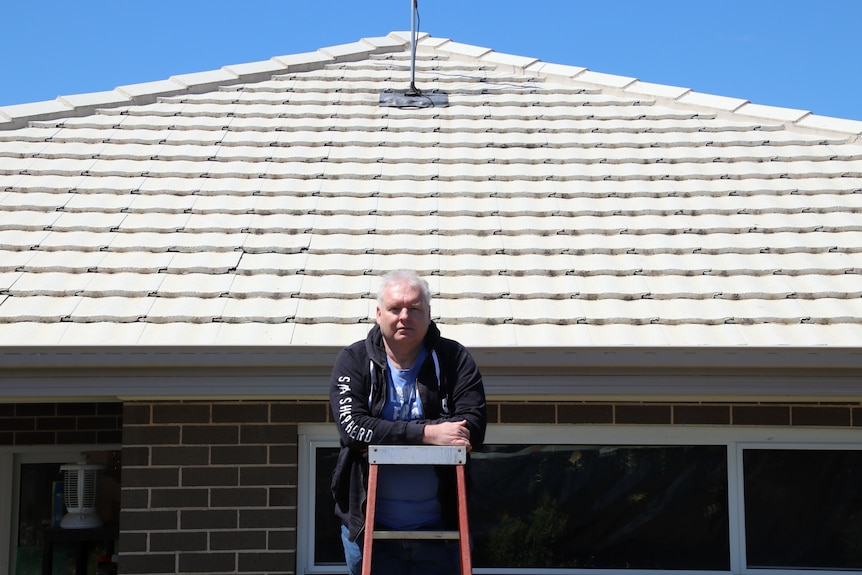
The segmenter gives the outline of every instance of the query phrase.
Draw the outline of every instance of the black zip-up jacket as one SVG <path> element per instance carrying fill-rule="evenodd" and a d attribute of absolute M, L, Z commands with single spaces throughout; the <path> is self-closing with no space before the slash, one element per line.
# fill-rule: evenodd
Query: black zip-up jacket
<path fill-rule="evenodd" d="M 425 419 L 413 421 L 387 421 L 380 416 L 386 400 L 388 363 L 381 331 L 375 324 L 366 338 L 343 349 L 336 359 L 331 378 L 330 401 L 333 414 L 340 436 L 341 448 L 331 484 L 336 514 L 348 527 L 350 539 L 355 541 L 365 526 L 365 505 L 367 489 L 367 449 L 370 444 L 422 444 L 423 429 L 426 424 L 467 420 L 472 449 L 477 450 L 483 445 L 486 425 L 486 405 L 482 377 L 474 360 L 465 347 L 455 341 L 441 337 L 439 330 L 432 321 L 423 342 L 428 352 L 418 374 L 418 389 Z M 456 497 L 453 467 L 437 469 L 441 478 L 439 494 L 444 524 L 448 529 L 457 525 Z"/>

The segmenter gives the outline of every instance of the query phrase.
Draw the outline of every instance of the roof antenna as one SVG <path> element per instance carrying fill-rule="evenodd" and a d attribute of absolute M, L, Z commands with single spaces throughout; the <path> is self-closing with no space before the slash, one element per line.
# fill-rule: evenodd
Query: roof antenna
<path fill-rule="evenodd" d="M 411 108 L 448 107 L 448 95 L 441 93 L 424 93 L 415 86 L 416 48 L 419 16 L 418 11 L 418 0 L 411 0 L 411 55 L 410 84 L 409 89 L 403 92 L 384 92 L 380 94 L 379 105 L 385 107 Z"/>

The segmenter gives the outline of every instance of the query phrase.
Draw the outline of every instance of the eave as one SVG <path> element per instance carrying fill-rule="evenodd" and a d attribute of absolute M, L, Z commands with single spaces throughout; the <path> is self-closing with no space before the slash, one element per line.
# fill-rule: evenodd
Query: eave
<path fill-rule="evenodd" d="M 489 399 L 547 401 L 561 400 L 670 401 L 857 401 L 862 399 L 862 348 L 661 348 L 633 347 L 629 348 L 477 348 L 472 351 L 483 372 Z M 221 399 L 326 399 L 329 376 L 338 348 L 282 346 L 258 347 L 153 347 L 5 347 L 0 350 L 0 397 L 8 401 L 128 401 L 148 399 L 186 400 Z"/>

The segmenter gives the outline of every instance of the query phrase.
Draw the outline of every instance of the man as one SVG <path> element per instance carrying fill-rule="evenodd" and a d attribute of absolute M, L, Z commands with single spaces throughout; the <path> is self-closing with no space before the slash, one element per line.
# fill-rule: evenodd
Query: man
<path fill-rule="evenodd" d="M 370 444 L 446 445 L 465 446 L 468 451 L 482 446 L 486 424 L 486 402 L 481 374 L 469 352 L 459 343 L 442 337 L 430 314 L 430 291 L 427 283 L 412 271 L 397 271 L 384 275 L 378 295 L 375 325 L 364 339 L 344 348 L 337 358 L 332 373 L 330 399 L 332 411 L 340 434 L 341 449 L 331 483 L 337 514 L 342 522 L 342 539 L 350 575 L 361 574 L 361 549 L 365 523 L 365 505 L 367 489 L 367 449 Z M 453 528 L 458 524 L 453 469 L 421 466 L 381 466 L 378 471 L 378 496 L 375 516 L 379 527 L 400 530 Z M 448 575 L 457 572 L 457 542 L 413 540 L 409 541 L 378 541 L 374 543 L 373 573 L 389 575 L 408 574 Z"/>

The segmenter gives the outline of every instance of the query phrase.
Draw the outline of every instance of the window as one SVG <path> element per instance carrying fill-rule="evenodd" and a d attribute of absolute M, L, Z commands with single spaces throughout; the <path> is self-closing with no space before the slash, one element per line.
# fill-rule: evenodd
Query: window
<path fill-rule="evenodd" d="M 862 570 L 862 450 L 812 449 L 764 449 L 743 449 L 743 474 L 745 521 L 745 545 L 747 565 L 754 568 L 844 570 Z"/>
<path fill-rule="evenodd" d="M 62 480 L 61 465 L 78 461 L 82 452 L 86 452 L 93 463 L 105 464 L 106 468 L 100 483 L 99 514 L 106 523 L 117 524 L 119 512 L 119 489 L 120 455 L 119 446 L 83 446 L 77 447 L 39 446 L 41 447 L 17 448 L 18 452 L 6 451 L 0 453 L 0 486 L 9 486 L 1 491 L 6 500 L 0 507 L 0 520 L 3 526 L 0 533 L 4 541 L 0 561 L 5 573 L 26 575 L 42 573 L 42 552 L 46 530 L 57 527 L 65 512 L 62 494 L 58 487 Z M 65 573 L 67 565 L 74 565 L 75 555 L 71 543 L 60 543 L 53 546 L 53 565 L 55 573 Z M 91 562 L 95 561 L 97 549 L 93 546 Z"/>
<path fill-rule="evenodd" d="M 862 571 L 862 447 L 849 430 L 816 430 L 749 428 L 489 425 L 486 448 L 472 457 L 470 510 L 474 572 L 487 574 L 670 571 L 765 574 L 772 570 Z M 310 470 L 300 481 L 300 502 L 314 502 L 300 509 L 300 537 L 298 544 L 299 570 L 311 573 L 345 573 L 337 522 L 332 513 L 329 480 L 337 452 L 335 426 L 311 425 L 301 428 L 300 468 Z"/>

